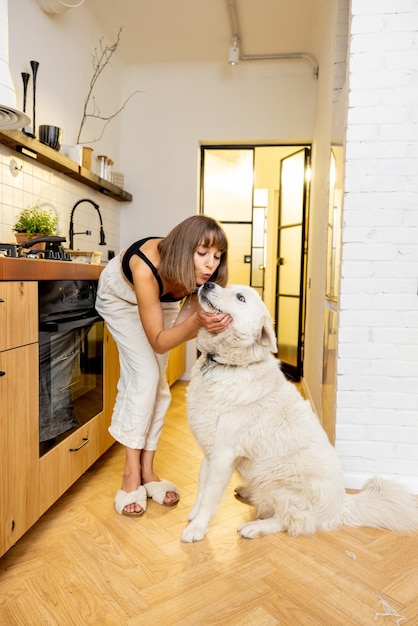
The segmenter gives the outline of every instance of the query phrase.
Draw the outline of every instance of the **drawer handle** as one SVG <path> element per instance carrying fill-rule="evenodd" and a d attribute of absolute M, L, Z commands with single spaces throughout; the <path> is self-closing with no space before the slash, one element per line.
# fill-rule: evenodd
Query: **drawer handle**
<path fill-rule="evenodd" d="M 6 372 L 4 371 L 0 371 L 0 377 L 3 376 L 7 375 L 6 374 Z"/>
<path fill-rule="evenodd" d="M 80 450 L 83 447 L 89 442 L 89 439 L 87 437 L 83 437 L 82 441 L 83 441 L 79 447 L 75 448 L 70 448 L 69 451 L 72 452 L 76 452 Z"/>
<path fill-rule="evenodd" d="M 4 303 L 6 301 L 2 298 L 0 298 L 0 303 Z"/>

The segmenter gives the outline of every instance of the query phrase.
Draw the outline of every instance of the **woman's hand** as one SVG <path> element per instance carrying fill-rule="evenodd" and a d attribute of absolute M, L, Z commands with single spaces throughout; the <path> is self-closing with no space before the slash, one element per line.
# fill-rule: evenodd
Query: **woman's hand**
<path fill-rule="evenodd" d="M 199 310 L 198 316 L 201 326 L 205 327 L 208 332 L 214 333 L 218 333 L 222 332 L 227 329 L 233 318 L 229 314 L 223 313 L 210 313 L 206 312 L 202 309 Z"/>

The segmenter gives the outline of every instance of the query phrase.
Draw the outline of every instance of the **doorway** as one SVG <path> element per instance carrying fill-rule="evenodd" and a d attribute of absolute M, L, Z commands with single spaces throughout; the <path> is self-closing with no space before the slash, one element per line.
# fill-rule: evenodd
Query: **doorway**
<path fill-rule="evenodd" d="M 229 241 L 229 283 L 248 284 L 256 289 L 264 301 L 275 324 L 279 347 L 278 356 L 282 362 L 282 369 L 292 380 L 299 381 L 303 373 L 303 353 L 306 269 L 310 157 L 310 145 L 252 145 L 232 146 L 201 146 L 201 175 L 200 212 L 215 218 L 223 225 Z"/>
<path fill-rule="evenodd" d="M 280 181 L 277 259 L 276 302 L 275 318 L 278 343 L 278 356 L 282 363 L 282 368 L 291 380 L 299 381 L 303 374 L 303 357 L 305 318 L 307 247 L 307 221 L 309 193 L 310 149 L 304 148 L 284 158 L 281 163 Z"/>

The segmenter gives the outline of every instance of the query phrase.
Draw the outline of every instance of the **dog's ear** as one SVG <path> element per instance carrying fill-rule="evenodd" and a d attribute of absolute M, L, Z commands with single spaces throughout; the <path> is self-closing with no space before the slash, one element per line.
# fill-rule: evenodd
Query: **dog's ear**
<path fill-rule="evenodd" d="M 261 338 L 260 343 L 264 346 L 269 347 L 270 351 L 277 354 L 277 341 L 275 333 L 272 327 L 271 320 L 270 318 L 265 318 L 264 321 L 261 332 Z"/>

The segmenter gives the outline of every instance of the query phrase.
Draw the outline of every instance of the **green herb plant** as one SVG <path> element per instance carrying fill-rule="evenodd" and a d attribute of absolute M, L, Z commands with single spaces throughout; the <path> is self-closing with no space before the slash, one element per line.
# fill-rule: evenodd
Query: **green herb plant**
<path fill-rule="evenodd" d="M 58 218 L 51 210 L 41 209 L 38 202 L 33 206 L 25 209 L 18 215 L 17 220 L 13 227 L 13 231 L 26 233 L 28 237 L 35 235 L 43 235 L 50 236 L 55 234 L 58 226 Z"/>

